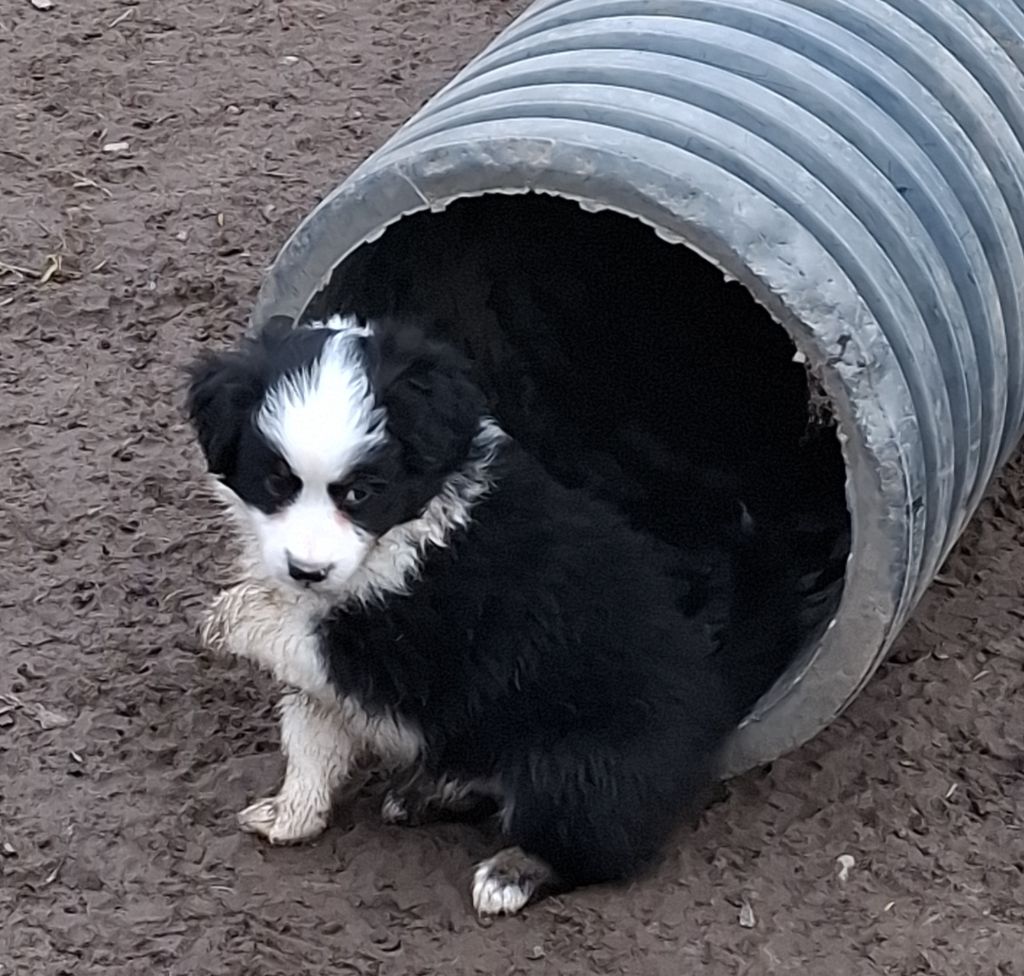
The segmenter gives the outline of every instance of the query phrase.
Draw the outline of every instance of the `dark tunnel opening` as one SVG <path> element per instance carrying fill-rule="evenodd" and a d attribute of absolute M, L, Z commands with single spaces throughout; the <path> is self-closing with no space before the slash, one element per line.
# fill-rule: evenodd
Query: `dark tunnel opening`
<path fill-rule="evenodd" d="M 745 673 L 748 706 L 813 649 L 838 608 L 851 541 L 844 460 L 827 399 L 809 374 L 790 337 L 745 290 L 692 250 L 665 240 L 640 221 L 613 212 L 588 212 L 569 200 L 532 194 L 493 195 L 457 201 L 442 212 L 423 212 L 405 218 L 346 259 L 305 311 L 305 319 L 321 319 L 341 310 L 367 316 L 416 314 L 462 346 L 475 363 L 497 420 L 566 484 L 586 487 L 627 513 L 638 526 L 710 566 L 723 545 L 713 529 L 722 508 L 737 499 L 751 522 L 760 549 L 746 567 L 744 627 L 767 634 L 778 607 L 764 598 L 766 574 L 786 573 L 794 598 L 788 635 L 734 664 Z"/>

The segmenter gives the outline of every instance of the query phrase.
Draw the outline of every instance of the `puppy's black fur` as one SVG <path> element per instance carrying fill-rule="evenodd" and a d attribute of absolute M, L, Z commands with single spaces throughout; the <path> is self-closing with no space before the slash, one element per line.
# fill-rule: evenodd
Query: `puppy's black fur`
<path fill-rule="evenodd" d="M 688 601 L 692 583 L 684 554 L 635 527 L 608 503 L 557 482 L 524 448 L 508 438 L 487 468 L 492 490 L 473 507 L 471 524 L 455 532 L 446 547 L 427 546 L 418 578 L 407 593 L 387 593 L 370 602 L 339 604 L 319 624 L 321 652 L 338 695 L 355 698 L 370 714 L 389 714 L 423 733 L 423 772 L 439 780 L 496 785 L 509 842 L 548 863 L 565 887 L 628 878 L 656 856 L 676 824 L 699 811 L 709 791 L 715 752 L 749 707 L 746 669 L 755 657 L 762 626 L 728 629 L 742 572 L 725 573 L 714 600 Z M 392 324 L 367 341 L 366 362 L 378 402 L 387 410 L 388 445 L 369 463 L 383 484 L 371 528 L 376 536 L 421 512 L 449 476 L 472 461 L 473 436 L 485 418 L 485 401 L 461 359 L 443 346 Z M 256 478 L 244 473 L 269 462 L 253 440 L 249 418 L 273 378 L 313 354 L 325 335 L 318 329 L 269 334 L 240 352 L 195 368 L 189 406 L 211 468 L 243 497 Z M 729 509 L 722 527 L 723 537 L 737 538 L 739 510 Z M 766 597 L 765 612 L 784 618 Z M 710 605 L 721 619 L 707 618 Z"/>
<path fill-rule="evenodd" d="M 510 842 L 547 861 L 566 884 L 581 884 L 626 876 L 654 855 L 672 826 L 704 798 L 714 748 L 736 720 L 728 692 L 714 671 L 710 643 L 701 623 L 678 610 L 672 554 L 633 530 L 613 511 L 553 482 L 517 445 L 509 444 L 495 465 L 496 489 L 476 508 L 472 525 L 445 549 L 428 552 L 421 578 L 408 596 L 388 596 L 381 605 L 336 610 L 322 625 L 323 648 L 333 682 L 343 694 L 354 694 L 367 709 L 393 712 L 422 730 L 427 745 L 425 763 L 431 774 L 465 782 L 496 780 L 509 808 L 507 826 Z"/>

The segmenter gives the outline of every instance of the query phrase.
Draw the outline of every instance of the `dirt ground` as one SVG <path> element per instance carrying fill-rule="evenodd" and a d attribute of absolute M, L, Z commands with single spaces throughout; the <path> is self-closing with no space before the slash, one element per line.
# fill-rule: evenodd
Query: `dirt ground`
<path fill-rule="evenodd" d="M 193 623 L 223 571 L 221 530 L 199 489 L 200 461 L 181 420 L 181 367 L 202 343 L 222 343 L 242 328 L 263 269 L 304 213 L 523 6 L 503 0 L 55 0 L 47 11 L 26 0 L 0 0 L 0 761 L 0 975 L 113 974 L 561 974 L 989 974 L 1024 973 L 1023 871 L 1024 618 L 1024 462 L 1006 471 L 888 663 L 845 717 L 803 750 L 738 781 L 652 877 L 625 889 L 596 889 L 543 903 L 516 919 L 481 925 L 468 910 L 470 866 L 491 841 L 457 825 L 413 831 L 378 826 L 368 800 L 343 813 L 325 838 L 303 849 L 270 850 L 235 829 L 234 814 L 250 797 L 274 787 L 281 770 L 268 685 L 197 652 Z M 842 883 L 840 854 L 855 859 Z"/>

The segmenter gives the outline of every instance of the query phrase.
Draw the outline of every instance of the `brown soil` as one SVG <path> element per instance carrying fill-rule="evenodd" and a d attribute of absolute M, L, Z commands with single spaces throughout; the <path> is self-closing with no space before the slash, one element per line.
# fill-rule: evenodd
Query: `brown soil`
<path fill-rule="evenodd" d="M 625 889 L 592 890 L 539 905 L 520 918 L 483 926 L 471 916 L 466 895 L 471 864 L 489 842 L 468 828 L 384 829 L 361 802 L 316 844 L 273 851 L 235 830 L 234 812 L 280 774 L 268 685 L 196 653 L 195 615 L 222 572 L 223 532 L 197 488 L 200 462 L 180 416 L 180 368 L 203 342 L 222 343 L 241 329 L 264 267 L 304 213 L 523 5 L 497 0 L 226 0 L 217 4 L 171 0 L 54 0 L 50 11 L 10 0 L 0 6 L 0 361 L 0 607 L 0 974 L 416 974 L 617 973 L 992 974 L 1024 971 L 1023 858 L 1024 643 L 1020 639 L 1024 464 L 1015 462 L 995 488 L 890 661 L 846 716 L 810 746 L 730 786 L 696 833 L 686 832 L 656 876 Z M 856 859 L 843 884 L 836 858 Z"/>

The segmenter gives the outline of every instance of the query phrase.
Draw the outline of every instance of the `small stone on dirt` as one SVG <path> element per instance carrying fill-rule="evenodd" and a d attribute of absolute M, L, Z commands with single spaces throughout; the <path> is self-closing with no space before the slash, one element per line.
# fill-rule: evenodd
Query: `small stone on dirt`
<path fill-rule="evenodd" d="M 842 854 L 836 859 L 839 866 L 838 877 L 839 883 L 844 883 L 848 880 L 850 870 L 854 867 L 855 863 L 854 857 L 848 854 Z"/>

